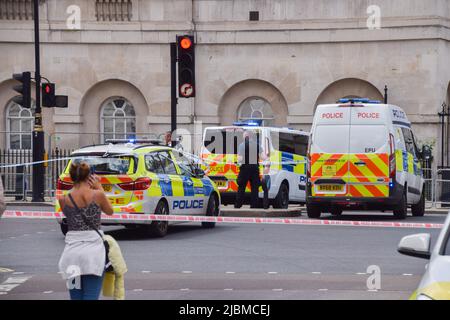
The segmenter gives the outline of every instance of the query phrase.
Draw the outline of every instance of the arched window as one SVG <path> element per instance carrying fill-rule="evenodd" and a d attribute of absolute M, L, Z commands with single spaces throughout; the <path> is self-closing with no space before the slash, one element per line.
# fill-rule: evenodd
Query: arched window
<path fill-rule="evenodd" d="M 134 107 L 124 98 L 120 97 L 118 98 L 112 98 L 106 101 L 101 110 L 101 123 L 102 141 L 104 142 L 108 139 L 131 139 L 136 137 L 136 119 Z"/>
<path fill-rule="evenodd" d="M 6 122 L 7 133 L 6 137 L 7 143 L 7 148 L 16 150 L 21 149 L 28 150 L 32 149 L 32 134 L 34 119 L 34 115 L 35 103 L 36 102 L 32 101 L 32 110 L 24 108 L 13 101 L 10 101 L 7 106 L 6 111 Z"/>
<path fill-rule="evenodd" d="M 242 121 L 246 120 L 259 119 L 263 119 L 263 125 L 268 126 L 273 124 L 274 116 L 273 111 L 271 106 L 265 99 L 258 97 L 250 97 L 242 102 L 238 109 L 238 120 Z"/>

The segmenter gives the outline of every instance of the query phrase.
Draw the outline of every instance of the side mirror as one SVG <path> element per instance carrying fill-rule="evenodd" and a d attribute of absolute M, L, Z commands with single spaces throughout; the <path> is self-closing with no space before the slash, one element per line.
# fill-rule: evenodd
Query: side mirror
<path fill-rule="evenodd" d="M 425 259 L 430 259 L 431 255 L 430 247 L 431 243 L 431 234 L 416 234 L 414 235 L 406 236 L 402 238 L 398 246 L 398 252 L 402 254 L 414 257 Z"/>
<path fill-rule="evenodd" d="M 200 168 L 196 167 L 193 169 L 193 173 L 195 177 L 202 178 L 205 176 L 205 172 Z"/>

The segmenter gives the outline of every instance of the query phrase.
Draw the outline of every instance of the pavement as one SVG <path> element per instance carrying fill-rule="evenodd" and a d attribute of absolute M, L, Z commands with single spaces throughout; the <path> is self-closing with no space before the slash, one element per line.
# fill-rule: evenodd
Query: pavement
<path fill-rule="evenodd" d="M 433 229 L 378 228 L 330 226 L 234 224 L 220 223 L 213 229 L 202 229 L 199 223 L 183 223 L 171 226 L 165 238 L 151 238 L 141 230 L 125 229 L 121 227 L 104 227 L 105 231 L 118 240 L 128 265 L 125 284 L 127 299 L 204 299 L 209 300 L 228 299 L 293 299 L 406 299 L 418 286 L 427 261 L 400 255 L 396 250 L 398 243 L 403 236 L 414 233 L 429 232 L 435 240 L 440 230 Z M 1 219 L 0 224 L 0 299 L 67 299 L 68 295 L 65 284 L 57 270 L 58 261 L 64 246 L 64 239 L 55 220 Z M 347 214 L 338 219 L 358 221 L 395 221 L 390 214 L 356 212 Z M 407 222 L 443 223 L 446 215 L 427 215 L 421 218 L 408 217 Z M 375 290 L 366 284 L 372 280 L 374 266 L 380 270 L 381 287 Z M 323 219 L 337 219 L 327 215 Z"/>

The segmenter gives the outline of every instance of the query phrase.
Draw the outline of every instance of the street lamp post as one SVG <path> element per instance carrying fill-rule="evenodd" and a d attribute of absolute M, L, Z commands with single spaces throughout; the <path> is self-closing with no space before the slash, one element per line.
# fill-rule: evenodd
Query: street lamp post
<path fill-rule="evenodd" d="M 441 122 L 441 167 L 445 167 L 445 144 L 449 141 L 445 141 L 445 121 L 450 115 L 450 106 L 447 106 L 444 102 L 442 105 L 442 111 L 437 113 L 440 118 Z"/>

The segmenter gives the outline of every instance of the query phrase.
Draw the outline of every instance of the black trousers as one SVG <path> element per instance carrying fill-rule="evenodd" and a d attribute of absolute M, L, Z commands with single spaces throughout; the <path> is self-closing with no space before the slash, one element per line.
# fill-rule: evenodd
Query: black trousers
<path fill-rule="evenodd" d="M 244 200 L 245 191 L 247 183 L 250 181 L 251 185 L 251 199 L 250 206 L 256 208 L 258 205 L 258 189 L 260 185 L 259 166 L 250 164 L 250 165 L 241 165 L 237 181 L 238 183 L 238 191 L 236 199 L 235 208 L 241 208 Z"/>
<path fill-rule="evenodd" d="M 271 180 L 270 175 L 264 175 L 262 179 L 261 184 L 264 193 L 263 202 L 263 207 L 264 209 L 268 209 L 269 207 L 269 194 L 270 184 Z"/>

